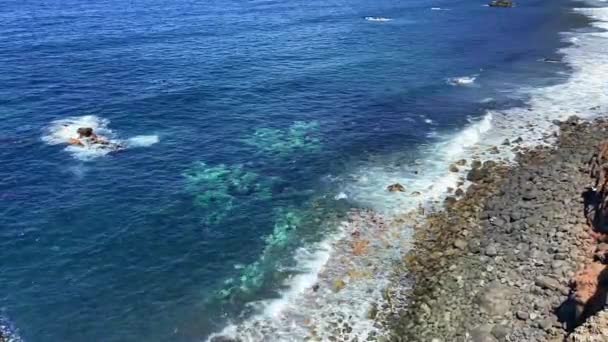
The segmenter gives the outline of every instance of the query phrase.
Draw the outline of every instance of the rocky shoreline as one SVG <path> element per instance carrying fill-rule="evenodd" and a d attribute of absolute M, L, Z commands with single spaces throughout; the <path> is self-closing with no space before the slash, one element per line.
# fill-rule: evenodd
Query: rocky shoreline
<path fill-rule="evenodd" d="M 558 124 L 561 129 L 556 144 L 519 152 L 516 165 L 499 164 L 489 161 L 475 164 L 467 178 L 474 182 L 461 197 L 447 197 L 445 211 L 431 214 L 415 228 L 415 246 L 405 258 L 402 268 L 414 282 L 414 288 L 408 293 L 409 305 L 398 312 L 393 312 L 390 324 L 392 341 L 424 341 L 441 342 L 464 341 L 487 342 L 512 341 L 608 341 L 596 322 L 607 322 L 605 313 L 592 317 L 607 304 L 603 277 L 608 272 L 602 260 L 608 245 L 601 243 L 603 235 L 593 231 L 585 215 L 585 200 L 582 195 L 587 187 L 593 184 L 586 165 L 600 142 L 608 138 L 608 121 L 583 122 L 574 117 Z"/>

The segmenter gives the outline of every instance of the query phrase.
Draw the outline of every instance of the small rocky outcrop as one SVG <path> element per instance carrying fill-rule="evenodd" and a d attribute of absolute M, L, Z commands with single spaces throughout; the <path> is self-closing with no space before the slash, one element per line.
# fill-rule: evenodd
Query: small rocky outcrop
<path fill-rule="evenodd" d="M 399 183 L 394 183 L 396 184 L 389 185 L 387 188 L 388 191 L 391 192 L 405 192 L 406 190 L 404 186 Z"/>
<path fill-rule="evenodd" d="M 512 1 L 508 0 L 495 0 L 489 3 L 490 8 L 491 7 L 495 7 L 510 8 L 514 6 L 514 4 Z"/>

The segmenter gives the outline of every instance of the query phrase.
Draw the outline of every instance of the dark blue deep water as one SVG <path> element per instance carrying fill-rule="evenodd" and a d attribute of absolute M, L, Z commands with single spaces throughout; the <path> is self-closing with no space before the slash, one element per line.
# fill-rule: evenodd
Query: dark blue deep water
<path fill-rule="evenodd" d="M 530 0 L 511 10 L 484 8 L 484 1 L 410 0 L 262 0 L 184 1 L 150 0 L 134 1 L 100 0 L 30 1 L 4 0 L 0 8 L 0 308 L 26 341 L 198 341 L 247 313 L 246 302 L 273 297 L 288 272 L 278 272 L 278 265 L 288 265 L 293 248 L 323 238 L 321 223 L 338 219 L 357 202 L 333 201 L 334 187 L 327 176 L 344 174 L 361 161 L 378 160 L 433 142 L 426 119 L 434 120 L 436 130 L 459 131 L 472 118 L 480 118 L 488 107 L 510 106 L 524 100 L 511 95 L 519 86 L 539 86 L 560 81 L 562 66 L 537 61 L 544 57 L 554 57 L 561 44 L 557 33 L 577 24 L 561 1 Z M 131 144 L 125 150 L 105 155 L 82 155 L 48 141 L 57 119 L 77 124 L 84 116 L 120 140 L 141 136 L 149 143 Z M 446 78 L 479 74 L 473 88 L 447 85 Z M 279 236 L 293 225 L 300 227 L 297 234 Z M 367 16 L 386 17 L 392 21 L 368 21 Z M 443 7 L 450 11 L 433 11 L 430 7 Z M 268 257 L 259 258 L 274 243 Z"/>

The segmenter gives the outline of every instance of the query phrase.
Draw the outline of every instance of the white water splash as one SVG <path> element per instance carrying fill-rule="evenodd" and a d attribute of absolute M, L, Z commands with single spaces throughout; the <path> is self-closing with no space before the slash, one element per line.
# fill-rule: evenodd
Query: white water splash
<path fill-rule="evenodd" d="M 159 141 L 159 137 L 155 135 L 138 136 L 125 140 L 119 139 L 114 131 L 109 126 L 110 120 L 93 115 L 86 115 L 78 117 L 70 117 L 53 121 L 45 131 L 42 140 L 49 145 L 67 145 L 65 150 L 77 159 L 85 161 L 97 158 L 119 150 L 131 147 L 144 147 L 152 145 Z M 77 130 L 82 127 L 90 127 L 101 138 L 110 142 L 106 145 L 98 144 L 85 144 L 85 146 L 80 146 L 68 145 L 70 139 L 74 139 L 78 138 Z"/>
<path fill-rule="evenodd" d="M 364 18 L 366 21 L 375 22 L 388 22 L 393 20 L 394 19 L 382 17 L 377 17 L 369 16 Z"/>
<path fill-rule="evenodd" d="M 478 76 L 479 75 L 474 75 L 470 76 L 465 76 L 448 78 L 446 79 L 446 83 L 453 86 L 469 86 L 474 84 Z"/>

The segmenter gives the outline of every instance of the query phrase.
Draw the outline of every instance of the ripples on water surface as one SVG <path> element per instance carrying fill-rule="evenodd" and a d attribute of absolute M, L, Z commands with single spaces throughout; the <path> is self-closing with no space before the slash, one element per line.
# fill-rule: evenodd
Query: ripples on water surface
<path fill-rule="evenodd" d="M 231 324 L 244 335 L 261 340 L 255 321 L 269 339 L 295 340 L 308 333 L 305 324 L 315 310 L 326 311 L 341 305 L 347 314 L 359 315 L 386 282 L 388 266 L 408 247 L 409 230 L 393 223 L 391 216 L 423 201 L 411 193 L 439 194 L 457 179 L 444 172 L 454 158 L 468 154 L 480 144 L 520 133 L 508 118 L 534 118 L 506 108 L 528 104 L 558 117 L 568 111 L 572 94 L 604 80 L 584 77 L 588 73 L 602 75 L 592 65 L 577 64 L 576 50 L 564 51 L 573 67 L 538 61 L 546 57 L 561 58 L 556 49 L 566 46 L 557 33 L 585 24 L 582 18 L 570 15 L 562 2 L 536 0 L 506 12 L 483 7 L 483 2 L 461 3 L 442 1 L 235 1 L 173 2 L 154 0 L 135 2 L 70 0 L 59 2 L 6 1 L 0 10 L 0 249 L 0 306 L 14 337 L 34 341 L 196 341 Z M 119 152 L 79 151 L 61 145 L 64 123 L 71 129 L 85 122 L 127 147 Z M 379 269 L 376 281 L 369 281 L 367 268 L 354 273 L 340 256 L 354 246 L 370 262 L 359 266 Z M 355 299 L 348 304 L 326 290 L 347 273 L 349 282 L 343 295 Z M 380 240 L 352 242 L 344 239 L 356 228 L 359 240 L 374 235 L 370 221 L 384 222 Z M 385 193 L 385 186 L 399 180 L 409 189 L 402 197 Z M 548 85 L 564 106 L 550 108 L 541 93 Z M 589 36 L 580 36 L 578 44 L 601 56 L 603 51 Z M 573 70 L 581 82 L 559 88 Z M 317 295 L 307 293 L 315 283 L 327 285 Z M 603 106 L 604 94 L 590 95 Z"/>

